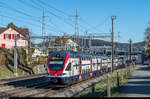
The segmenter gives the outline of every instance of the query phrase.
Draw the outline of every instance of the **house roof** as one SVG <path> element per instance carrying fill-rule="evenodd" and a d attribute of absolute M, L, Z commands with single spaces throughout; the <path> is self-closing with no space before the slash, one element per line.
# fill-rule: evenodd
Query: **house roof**
<path fill-rule="evenodd" d="M 0 34 L 4 32 L 4 31 L 8 29 L 9 28 L 0 28 Z"/>
<path fill-rule="evenodd" d="M 26 37 L 27 36 L 29 35 L 29 29 L 25 28 L 18 28 L 10 27 L 22 35 Z M 9 28 L 0 28 L 0 34 L 7 30 Z"/>
<path fill-rule="evenodd" d="M 56 43 L 61 43 L 65 44 L 66 42 L 69 38 L 56 38 Z"/>
<path fill-rule="evenodd" d="M 57 44 L 61 45 L 65 45 L 68 40 L 70 39 L 73 40 L 71 38 L 67 37 L 63 38 L 56 38 L 55 41 L 51 41 L 51 45 Z"/>

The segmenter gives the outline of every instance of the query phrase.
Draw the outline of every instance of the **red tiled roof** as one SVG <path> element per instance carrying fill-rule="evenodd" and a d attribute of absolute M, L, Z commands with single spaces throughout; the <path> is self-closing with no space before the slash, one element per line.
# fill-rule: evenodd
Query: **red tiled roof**
<path fill-rule="evenodd" d="M 8 29 L 9 28 L 0 28 L 0 34 L 4 32 L 4 31 Z"/>
<path fill-rule="evenodd" d="M 29 35 L 29 30 L 26 28 L 14 28 L 10 27 L 22 35 L 26 37 L 27 36 Z M 0 34 L 7 30 L 9 28 L 0 28 Z"/>

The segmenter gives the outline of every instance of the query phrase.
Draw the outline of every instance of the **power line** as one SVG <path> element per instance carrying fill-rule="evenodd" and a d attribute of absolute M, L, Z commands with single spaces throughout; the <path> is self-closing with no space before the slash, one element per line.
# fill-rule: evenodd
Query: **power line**
<path fill-rule="evenodd" d="M 27 20 L 30 21 L 28 20 L 36 22 L 41 23 L 41 20 L 33 19 L 32 20 L 29 18 L 28 18 L 21 16 L 15 16 L 13 16 L 18 18 L 16 19 L 20 18 L 19 19 Z M 12 15 L 12 14 L 5 11 L 4 14 L 7 14 Z"/>
<path fill-rule="evenodd" d="M 29 3 L 18 0 L 20 2 L 24 4 L 28 4 L 27 5 L 37 9 L 43 8 L 41 7 L 44 7 L 34 1 L 32 0 L 31 1 L 33 4 L 30 3 L 29 5 Z M 60 20 L 61 20 L 65 23 L 73 27 L 75 27 L 73 25 L 65 20 L 60 16 L 57 15 L 53 13 L 48 10 L 48 12 L 52 15 L 56 17 Z M 10 9 L 24 15 L 30 17 L 35 18 L 35 16 L 32 16 L 21 11 L 15 9 L 11 7 L 6 7 L 4 8 Z M 68 16 L 70 15 L 60 10 L 55 8 L 56 7 L 49 6 L 52 8 L 58 11 L 59 12 L 63 13 L 64 15 Z M 87 29 L 86 28 L 79 24 L 80 27 L 83 27 L 80 29 L 85 28 L 86 31 Z M 44 3 L 40 1 L 39 0 L 40 3 L 45 4 L 45 3 Z M 39 7 L 35 7 L 35 5 L 37 6 Z M 38 21 L 38 22 L 42 23 L 39 21 Z M 35 4 L 34 6 L 32 5 Z M 71 21 L 73 22 L 72 19 Z M 47 5 L 48 4 L 46 4 L 46 5 Z M 37 18 L 38 18 L 38 17 L 37 16 Z"/>
<path fill-rule="evenodd" d="M 33 0 L 30 0 L 33 5 L 38 6 L 36 8 L 41 9 L 44 8 L 40 6 L 42 5 L 40 5 Z"/>
<path fill-rule="evenodd" d="M 0 6 L 1 7 L 6 8 L 6 9 L 14 11 L 20 14 L 24 15 L 28 17 L 36 18 L 40 19 L 38 17 L 34 16 L 31 15 L 18 10 L 19 9 L 16 9 L 7 5 L 4 3 L 0 2 L 0 3 L 4 4 Z"/>
<path fill-rule="evenodd" d="M 54 7 L 47 3 L 42 2 L 41 0 L 37 0 L 37 2 L 42 3 L 40 4 L 46 5 L 46 6 L 51 8 L 65 15 L 70 16 L 72 15 L 68 14 L 67 13 L 60 10 Z"/>
<path fill-rule="evenodd" d="M 107 17 L 104 22 L 100 23 L 94 27 L 92 27 L 89 29 L 87 30 L 92 30 L 96 29 L 105 23 L 106 23 L 106 21 L 110 18 L 108 17 Z"/>
<path fill-rule="evenodd" d="M 62 13 L 68 17 L 70 17 L 71 15 L 66 13 L 58 9 L 56 9 L 55 7 L 52 7 L 51 5 L 49 5 L 39 0 L 39 1 L 42 5 L 45 5 L 52 8 L 53 9 L 57 11 Z M 71 25 L 73 28 L 74 26 L 66 21 L 61 16 L 56 15 L 48 10 L 48 12 L 59 19 L 59 18 L 62 19 L 64 23 L 68 24 L 68 25 Z M 42 6 L 37 3 L 36 3 L 38 6 L 40 6 L 41 8 L 44 6 Z M 69 20 L 74 23 L 74 21 L 73 20 Z M 80 26 L 83 27 L 82 25 L 78 25 Z M 34 2 L 35 2 L 35 1 Z M 85 28 L 85 27 L 84 27 Z M 84 31 L 84 30 L 83 31 Z"/>
<path fill-rule="evenodd" d="M 42 8 L 44 7 L 33 0 L 30 1 L 35 4 L 37 6 L 41 8 Z M 58 27 L 53 23 L 51 22 L 52 25 Z M 61 31 L 60 28 L 59 30 Z M 49 24 L 48 26 L 50 26 Z M 57 27 L 57 29 L 58 29 L 58 28 Z"/>
<path fill-rule="evenodd" d="M 35 21 L 41 23 L 43 23 L 39 20 L 36 20 L 35 17 L 24 13 L 24 12 L 17 10 L 11 7 L 12 8 L 10 9 L 19 13 L 27 16 L 30 17 L 34 18 Z M 9 7 L 4 7 L 8 9 L 11 8 Z M 13 17 L 8 17 L 7 15 L 7 18 L 11 18 Z M 12 18 L 14 19 L 18 21 L 18 19 Z M 29 23 L 28 21 L 28 23 L 33 25 L 33 23 Z M 54 31 L 54 30 L 50 30 L 53 31 Z M 38 26 L 37 24 L 36 26 Z M 3 2 L 3 4 L 4 4 L 4 3 Z M 37 18 L 38 18 L 38 17 L 37 16 Z M 23 19 L 24 19 L 24 18 L 23 17 Z M 20 21 L 20 20 L 19 19 L 19 21 Z M 24 22 L 25 24 L 25 21 Z M 56 32 L 57 31 L 55 31 L 55 32 Z"/>
<path fill-rule="evenodd" d="M 37 1 L 40 2 L 42 4 L 52 8 L 53 9 L 64 14 L 65 15 L 69 17 L 70 15 L 71 17 L 71 15 L 64 12 L 50 5 L 39 0 Z M 85 21 L 80 17 L 79 19 L 90 26 L 91 27 L 95 29 L 96 28 L 92 26 Z M 79 25 L 82 27 L 84 26 Z M 99 30 L 98 29 L 98 31 L 99 31 Z"/>
<path fill-rule="evenodd" d="M 49 20 L 51 24 L 51 25 L 55 26 L 55 29 L 56 27 L 59 31 L 64 32 L 64 30 L 60 29 L 57 25 L 50 20 Z"/>
<path fill-rule="evenodd" d="M 22 22 L 29 25 L 33 26 L 42 27 L 40 25 L 31 23 L 26 21 L 17 19 L 9 16 L 4 15 L 0 15 L 1 16 L 5 17 L 6 18 L 16 20 L 14 21 Z M 48 28 L 48 30 L 55 32 L 58 32 L 53 30 L 52 30 Z"/>
<path fill-rule="evenodd" d="M 22 4 L 27 5 L 25 6 L 29 6 L 36 9 L 40 9 L 41 10 L 40 8 L 34 6 L 33 4 L 25 2 L 22 0 L 16 0 Z M 27 1 L 28 0 L 26 0 L 26 1 Z"/>
<path fill-rule="evenodd" d="M 0 16 L 11 19 L 21 22 L 26 23 L 32 25 L 34 25 L 39 26 L 36 24 L 30 23 L 26 21 L 18 19 L 8 16 L 4 15 L 0 15 Z"/>
<path fill-rule="evenodd" d="M 79 17 L 79 20 L 84 23 L 88 25 L 87 26 L 91 28 L 96 28 L 94 27 L 83 19 L 84 18 Z M 100 31 L 98 29 L 95 30 Z M 91 29 L 86 29 L 89 30 Z"/>
<path fill-rule="evenodd" d="M 63 19 L 63 18 L 53 13 L 48 10 L 47 11 L 47 12 L 56 17 L 59 19 L 62 19 L 63 22 L 72 26 L 72 27 L 74 26 Z M 38 7 L 43 8 L 45 8 L 34 1 L 32 0 L 31 1 L 31 2 L 36 4 Z"/>

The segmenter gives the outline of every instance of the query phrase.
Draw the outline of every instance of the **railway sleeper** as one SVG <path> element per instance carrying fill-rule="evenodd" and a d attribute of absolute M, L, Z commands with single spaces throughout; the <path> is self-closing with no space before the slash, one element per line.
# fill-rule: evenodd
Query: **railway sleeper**
<path fill-rule="evenodd" d="M 25 96 L 27 97 L 31 97 L 41 94 L 43 94 L 49 91 L 53 91 L 52 90 L 51 86 L 46 86 L 41 89 L 38 89 L 38 91 L 33 93 L 26 94 Z"/>
<path fill-rule="evenodd" d="M 51 89 L 47 89 L 47 90 L 38 94 L 35 94 L 31 96 L 34 97 L 46 97 L 47 95 L 47 94 L 51 93 L 55 93 L 55 91 Z"/>
<path fill-rule="evenodd" d="M 42 81 L 44 82 L 40 82 L 29 84 L 28 85 L 21 87 L 24 88 L 28 88 L 28 89 L 33 87 L 33 88 L 43 84 L 48 83 L 48 81 Z M 20 89 L 21 89 L 21 88 L 20 87 Z"/>
<path fill-rule="evenodd" d="M 0 92 L 3 92 L 14 89 L 16 88 L 13 86 L 4 86 L 0 88 Z"/>
<path fill-rule="evenodd" d="M 27 80 L 40 79 L 38 78 L 42 79 L 40 78 L 45 78 L 45 74 L 40 74 L 36 75 L 32 75 L 23 77 L 12 78 L 8 79 L 2 79 L 0 80 L 0 84 L 7 84 L 8 83 L 20 81 Z"/>
<path fill-rule="evenodd" d="M 24 80 L 15 82 L 11 82 L 4 85 L 12 85 L 16 87 L 21 86 L 26 86 L 32 83 L 40 82 L 44 80 L 42 79 L 38 78 L 40 79 L 31 80 L 33 79 L 29 80 Z"/>
<path fill-rule="evenodd" d="M 37 85 L 37 86 L 32 88 L 28 88 L 20 90 L 18 90 L 23 92 L 19 93 L 18 92 L 16 93 L 12 93 L 8 95 L 12 96 L 26 96 L 30 94 L 36 93 L 42 91 L 40 90 L 44 90 L 47 88 L 45 87 L 49 85 L 49 83 L 42 83 L 44 84 Z M 42 89 L 40 89 L 40 88 L 41 88 Z M 44 88 L 45 88 L 45 89 L 44 89 Z"/>
<path fill-rule="evenodd" d="M 49 81 L 45 81 L 43 82 L 35 83 L 27 85 L 27 87 L 21 86 L 23 87 L 18 87 L 8 86 L 4 86 L 1 90 L 2 92 L 6 92 L 7 90 L 7 93 L 14 93 L 23 89 L 27 88 L 28 87 L 32 87 L 30 86 L 35 87 L 40 85 L 38 84 L 47 83 Z"/>

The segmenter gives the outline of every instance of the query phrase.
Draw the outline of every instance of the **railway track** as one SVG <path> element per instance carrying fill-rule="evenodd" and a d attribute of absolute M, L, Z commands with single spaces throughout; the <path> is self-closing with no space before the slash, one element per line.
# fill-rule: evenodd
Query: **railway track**
<path fill-rule="evenodd" d="M 20 77 L 11 78 L 5 79 L 0 79 L 0 85 L 5 83 L 17 81 L 21 80 L 19 81 L 24 80 L 26 80 L 39 77 L 43 77 L 45 74 L 46 73 L 42 74 L 37 74 L 31 75 Z"/>
<path fill-rule="evenodd" d="M 0 97 L 39 97 L 37 96 L 45 97 L 47 93 L 49 93 L 53 92 L 53 93 L 57 92 L 59 88 L 58 89 L 54 89 L 55 87 L 56 86 L 52 84 L 45 78 L 44 74 L 39 74 L 41 75 L 36 75 L 24 77 L 21 77 L 9 79 L 4 79 L 0 80 Z"/>
<path fill-rule="evenodd" d="M 0 81 L 4 81 L 0 85 L 0 97 L 50 97 L 54 95 L 65 91 L 65 90 L 69 90 L 70 89 L 75 88 L 75 86 L 80 86 L 78 85 L 83 84 L 89 81 L 90 80 L 94 79 L 96 78 L 91 78 L 80 82 L 67 87 L 55 85 L 50 83 L 49 80 L 46 79 L 44 75 L 35 75 L 34 77 L 32 76 L 27 77 L 23 78 L 24 77 L 18 78 L 14 78 L 10 80 L 9 79 L 1 80 Z M 101 76 L 107 74 L 105 73 L 103 74 L 101 74 Z M 85 85 L 88 86 L 90 85 Z M 5 81 L 5 84 L 4 82 Z M 62 88 L 63 87 L 65 88 Z"/>
<path fill-rule="evenodd" d="M 52 84 L 47 80 L 43 77 L 38 77 L 40 78 L 25 79 L 27 80 L 16 81 L 5 83 L 2 87 L 1 85 L 0 93 L 0 97 L 50 97 L 61 92 L 65 92 L 64 91 L 69 89 L 75 86 L 77 86 L 82 83 L 89 81 L 87 80 L 83 81 L 72 85 L 64 88 L 61 87 L 65 87 L 64 86 L 56 85 Z M 57 88 L 55 87 L 57 86 Z"/>

